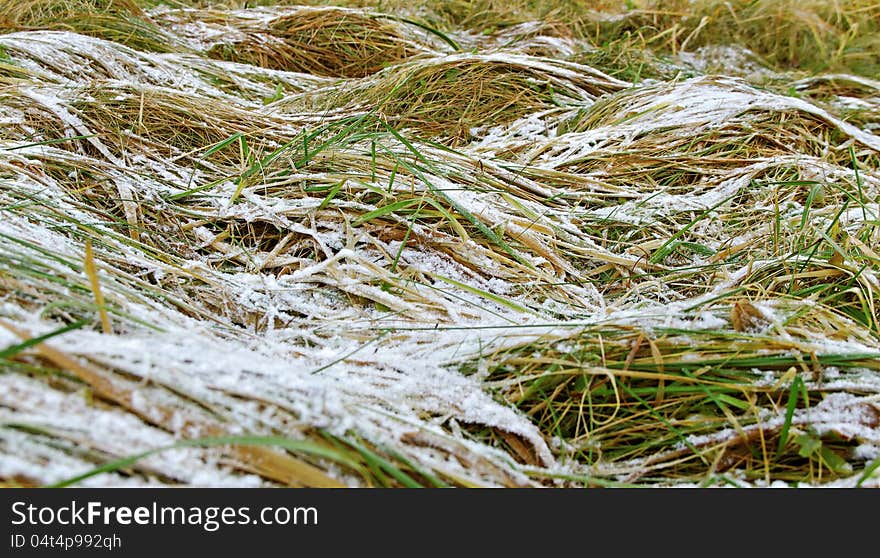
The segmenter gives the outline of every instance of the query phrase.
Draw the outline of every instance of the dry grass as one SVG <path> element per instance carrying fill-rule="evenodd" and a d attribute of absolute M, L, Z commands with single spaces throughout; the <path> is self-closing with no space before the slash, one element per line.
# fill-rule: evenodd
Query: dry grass
<path fill-rule="evenodd" d="M 188 10 L 161 14 L 162 21 L 191 36 L 205 33 L 205 29 L 212 30 L 217 37 L 200 46 L 210 58 L 256 65 L 261 67 L 333 77 L 361 77 L 370 75 L 388 66 L 402 61 L 420 51 L 419 45 L 410 39 L 402 25 L 383 14 L 375 14 L 338 8 L 320 8 L 296 7 L 277 14 L 199 10 Z"/>
<path fill-rule="evenodd" d="M 510 122 L 526 114 L 556 108 L 573 99 L 590 99 L 621 88 L 624 84 L 588 67 L 561 63 L 548 59 L 490 55 L 453 55 L 440 58 L 425 57 L 390 68 L 371 79 L 354 84 L 317 92 L 318 98 L 309 101 L 323 108 L 341 104 L 357 107 L 369 107 L 391 126 L 415 130 L 419 134 L 436 138 L 454 145 L 472 140 L 471 130 L 487 123 L 502 124 Z"/>
<path fill-rule="evenodd" d="M 24 2 L 2 8 L 11 33 L 0 34 L 0 364 L 0 451 L 18 456 L 20 469 L 0 474 L 2 485 L 154 483 L 175 486 L 209 482 L 274 486 L 652 486 L 792 483 L 857 485 L 878 455 L 880 215 L 880 142 L 877 131 L 880 84 L 842 70 L 870 71 L 877 50 L 861 33 L 876 26 L 877 7 L 864 3 L 757 2 L 637 3 L 620 18 L 611 5 L 480 1 L 430 2 L 405 22 L 365 1 L 327 9 L 294 5 L 249 9 L 231 2 L 113 2 Z M 679 53 L 714 43 L 750 43 L 767 72 L 718 75 Z M 148 22 L 121 38 L 118 23 Z M 84 26 L 83 10 L 103 21 L 100 28 Z"/>
<path fill-rule="evenodd" d="M 821 366 L 834 360 L 811 357 L 811 346 L 794 341 L 784 344 L 757 334 L 721 335 L 709 331 L 695 337 L 693 332 L 657 329 L 647 332 L 637 327 L 588 328 L 541 345 L 527 344 L 520 353 L 516 348 L 488 356 L 490 372 L 487 382 L 541 425 L 541 429 L 566 441 L 569 458 L 589 464 L 598 475 L 617 474 L 630 483 L 649 478 L 675 478 L 696 483 L 713 482 L 712 477 L 737 470 L 749 480 L 773 479 L 794 482 L 813 482 L 853 474 L 847 463 L 861 440 L 836 428 L 809 422 L 806 409 L 842 400 L 856 408 L 865 404 L 855 395 L 847 402 L 846 388 L 822 385 Z M 774 384 L 754 372 L 755 367 L 793 376 L 799 372 L 815 378 L 803 398 L 781 382 Z M 783 409 L 794 395 L 799 412 L 793 421 L 771 420 L 767 409 Z M 822 453 L 802 452 L 807 439 L 821 440 Z M 878 415 L 869 411 L 862 418 L 862 426 L 875 429 Z M 798 443 L 779 442 L 786 425 L 791 429 L 784 433 L 803 436 Z M 875 357 L 867 353 L 861 362 L 846 363 L 871 367 Z M 845 327 L 835 316 L 830 323 Z"/>
<path fill-rule="evenodd" d="M 8 2 L 0 6 L 0 26 L 10 30 L 28 30 L 43 29 L 72 31 L 117 42 L 135 48 L 155 52 L 172 52 L 184 49 L 183 43 L 173 35 L 161 30 L 134 0 L 25 0 L 20 2 Z"/>

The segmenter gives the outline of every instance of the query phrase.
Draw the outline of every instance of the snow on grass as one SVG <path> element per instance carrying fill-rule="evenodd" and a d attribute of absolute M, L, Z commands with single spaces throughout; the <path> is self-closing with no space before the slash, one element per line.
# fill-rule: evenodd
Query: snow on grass
<path fill-rule="evenodd" d="M 448 53 L 448 44 L 393 22 L 413 52 L 369 76 L 330 78 L 204 56 L 219 41 L 245 42 L 299 9 L 264 9 L 233 12 L 157 11 L 152 14 L 193 51 L 156 55 L 70 32 L 38 31 L 0 34 L 2 51 L 21 74 L 2 68 L 0 162 L 0 350 L 12 351 L 0 361 L 0 478 L 42 485 L 63 481 L 114 459 L 204 436 L 274 436 L 302 444 L 289 453 L 267 450 L 307 478 L 318 470 L 348 485 L 440 484 L 494 486 L 582 485 L 575 479 L 598 478 L 685 486 L 721 464 L 741 485 L 782 482 L 792 468 L 831 467 L 833 475 L 809 483 L 849 486 L 880 448 L 878 412 L 877 231 L 880 137 L 845 119 L 841 111 L 870 109 L 877 82 L 853 76 L 850 83 L 870 93 L 836 106 L 756 87 L 747 80 L 769 79 L 740 52 L 709 50 L 679 56 L 696 73 L 736 60 L 743 78 L 719 75 L 631 84 L 569 59 L 579 44 L 529 23 L 488 39 L 458 36 L 479 51 Z M 97 485 L 272 486 L 291 478 L 224 446 L 173 448 L 82 482 Z M 535 96 L 537 109 L 504 122 L 517 97 L 499 110 L 499 122 L 465 123 L 471 140 L 443 145 L 417 130 L 445 109 L 443 87 L 425 97 L 426 83 L 439 68 L 450 81 L 467 70 L 515 81 Z M 391 129 L 393 117 L 359 98 L 316 112 L 314 99 L 374 89 L 399 74 L 410 91 L 412 129 Z M 781 465 L 771 473 L 748 460 L 756 434 L 775 444 L 786 429 Z M 99 285 L 112 330 L 100 332 L 95 282 Z M 801 375 L 808 394 L 789 414 L 786 403 Z M 17 344 L 71 324 L 77 328 L 27 348 Z M 328 8 L 308 11 L 326 17 L 376 15 Z M 795 89 L 817 95 L 825 81 L 797 81 Z M 797 452 L 817 441 L 832 454 Z M 85 241 L 94 245 L 94 262 L 85 257 Z"/>

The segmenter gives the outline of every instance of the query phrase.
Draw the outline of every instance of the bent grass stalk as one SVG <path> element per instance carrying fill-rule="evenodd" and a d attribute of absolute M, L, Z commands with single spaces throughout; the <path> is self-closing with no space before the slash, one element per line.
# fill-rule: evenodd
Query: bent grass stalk
<path fill-rule="evenodd" d="M 0 6 L 0 121 L 0 296 L 5 345 L 0 351 L 0 452 L 12 446 L 32 470 L 3 484 L 48 485 L 42 455 L 66 455 L 87 471 L 57 483 L 186 482 L 166 451 L 180 448 L 181 467 L 239 482 L 245 473 L 273 486 L 746 486 L 791 483 L 876 486 L 876 398 L 880 390 L 878 198 L 880 187 L 877 2 L 668 2 L 634 0 L 627 11 L 612 3 L 532 2 L 386 2 L 372 10 L 346 0 L 320 7 L 237 0 L 177 0 L 163 8 L 151 0 L 27 0 Z M 111 441 L 100 428 L 122 418 L 132 422 Z M 97 417 L 75 431 L 59 419 Z M 128 457 L 121 447 L 147 448 Z"/>

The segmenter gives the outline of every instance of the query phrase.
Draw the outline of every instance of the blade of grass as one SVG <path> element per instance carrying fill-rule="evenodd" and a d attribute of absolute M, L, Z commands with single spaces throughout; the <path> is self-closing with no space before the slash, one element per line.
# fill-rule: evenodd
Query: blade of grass
<path fill-rule="evenodd" d="M 667 240 L 655 251 L 649 259 L 649 263 L 657 264 L 665 258 L 671 251 L 670 246 L 699 222 L 706 217 L 717 208 L 723 205 L 735 197 L 739 193 L 734 193 L 718 202 L 705 210 Z"/>
<path fill-rule="evenodd" d="M 12 151 L 37 146 L 52 145 L 69 142 L 70 141 L 85 139 L 97 137 L 99 134 L 90 134 L 86 135 L 80 135 L 37 142 L 12 147 L 4 148 L 5 151 Z"/>
<path fill-rule="evenodd" d="M 785 418 L 780 433 L 776 454 L 777 459 L 781 456 L 788 439 L 788 434 L 795 409 L 800 392 L 804 387 L 803 380 L 797 375 L 790 386 Z"/>
<path fill-rule="evenodd" d="M 430 276 L 466 291 L 497 303 L 503 306 L 521 313 L 525 313 L 538 316 L 538 314 L 531 310 L 506 298 L 500 296 L 454 280 L 436 273 L 424 272 Z"/>
<path fill-rule="evenodd" d="M 0 359 L 8 359 L 28 348 L 39 344 L 47 340 L 62 334 L 82 328 L 90 320 L 84 319 L 42 335 L 28 339 L 22 342 L 8 347 L 0 351 Z"/>
<path fill-rule="evenodd" d="M 451 38 L 446 34 L 431 26 L 421 22 L 412 19 L 394 15 L 384 14 L 379 14 L 379 17 L 381 17 L 413 25 L 422 29 L 436 36 L 449 45 L 456 51 L 460 51 L 461 47 Z"/>
<path fill-rule="evenodd" d="M 402 484 L 405 488 L 423 488 L 423 485 L 415 480 L 403 471 L 396 467 L 385 459 L 363 446 L 351 440 L 346 442 L 362 455 L 369 465 L 375 468 L 380 469 Z"/>
<path fill-rule="evenodd" d="M 871 477 L 876 470 L 880 469 L 880 458 L 876 459 L 866 466 L 862 474 L 859 478 L 856 484 L 856 487 L 861 487 L 864 483 L 867 480 Z"/>
<path fill-rule="evenodd" d="M 340 453 L 313 443 L 274 436 L 230 436 L 208 437 L 186 440 L 169 445 L 156 448 L 127 457 L 109 462 L 84 473 L 56 482 L 47 488 L 59 488 L 71 486 L 84 480 L 103 473 L 111 472 L 126 468 L 149 456 L 175 449 L 198 447 L 233 446 L 271 446 L 330 460 L 349 467 L 358 468 L 359 466 L 349 458 Z"/>
<path fill-rule="evenodd" d="M 103 294 L 100 287 L 99 279 L 95 263 L 91 240 L 86 238 L 85 245 L 85 252 L 84 269 L 89 279 L 93 294 L 95 299 L 99 314 L 103 333 L 108 334 L 112 333 L 112 329 L 107 311 Z"/>

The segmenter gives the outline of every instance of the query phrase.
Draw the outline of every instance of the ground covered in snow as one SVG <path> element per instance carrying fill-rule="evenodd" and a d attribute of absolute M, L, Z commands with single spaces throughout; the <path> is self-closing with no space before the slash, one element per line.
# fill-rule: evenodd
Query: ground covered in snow
<path fill-rule="evenodd" d="M 880 449 L 880 331 L 876 307 L 880 286 L 880 83 L 857 74 L 780 74 L 740 47 L 702 47 L 657 60 L 654 75 L 630 82 L 587 56 L 594 47 L 537 21 L 485 34 L 436 30 L 405 17 L 360 9 L 289 6 L 240 10 L 194 10 L 158 6 L 140 15 L 167 50 L 134 47 L 100 34 L 58 29 L 26 29 L 0 34 L 0 481 L 7 485 L 162 486 L 876 486 Z"/>

